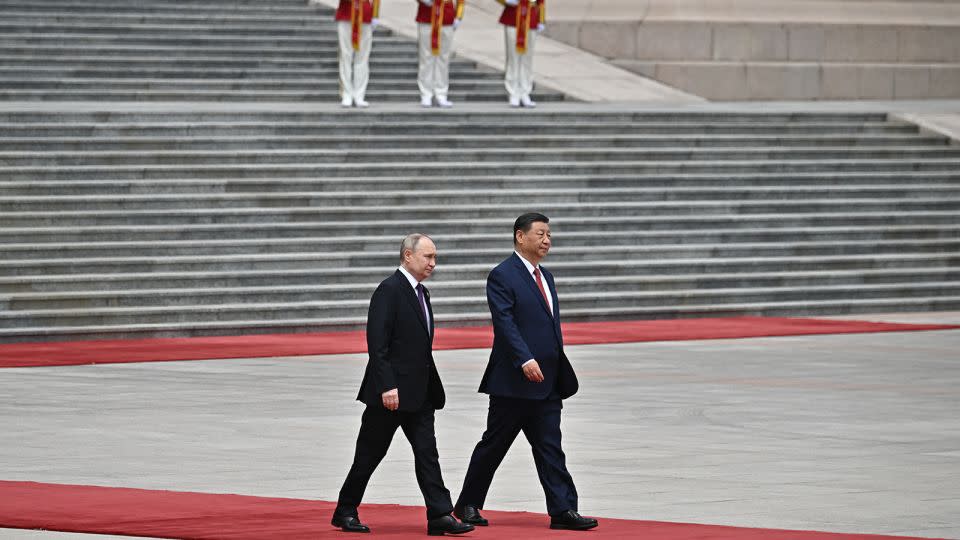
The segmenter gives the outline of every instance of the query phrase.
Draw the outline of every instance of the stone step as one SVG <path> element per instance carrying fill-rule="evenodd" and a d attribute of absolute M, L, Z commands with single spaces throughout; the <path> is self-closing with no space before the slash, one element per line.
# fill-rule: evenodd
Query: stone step
<path fill-rule="evenodd" d="M 137 10 L 119 10 L 106 7 L 99 9 L 92 8 L 86 11 L 62 12 L 50 12 L 26 11 L 2 7 L 4 16 L 2 25 L 7 26 L 36 27 L 86 26 L 129 27 L 164 25 L 211 27 L 215 28 L 240 26 L 248 28 L 254 26 L 262 31 L 276 27 L 283 28 L 316 27 L 320 23 L 328 23 L 323 26 L 332 26 L 333 16 L 328 13 L 320 13 L 307 9 L 295 11 L 273 12 L 260 10 L 250 11 L 218 12 L 214 11 L 202 12 L 177 11 L 169 10 L 162 12 L 144 12 Z"/>
<path fill-rule="evenodd" d="M 913 189 L 922 186 L 953 186 L 960 181 L 960 171 L 898 171 L 894 172 L 839 172 L 826 176 L 820 173 L 777 173 L 741 174 L 733 177 L 708 173 L 686 174 L 617 174 L 547 175 L 428 177 L 396 176 L 392 177 L 286 178 L 205 180 L 201 179 L 137 180 L 92 180 L 0 181 L 0 196 L 92 195 L 191 194 L 226 194 L 313 192 L 338 193 L 347 192 L 435 190 L 499 190 L 522 184 L 528 189 L 581 190 L 643 188 L 679 189 L 696 188 L 714 189 L 769 188 L 773 190 L 795 187 L 853 189 L 860 187 L 867 189 L 895 187 Z"/>
<path fill-rule="evenodd" d="M 378 136 L 399 135 L 409 136 L 414 133 L 453 137 L 471 135 L 503 136 L 560 135 L 615 135 L 686 140 L 696 137 L 712 140 L 734 139 L 738 137 L 790 138 L 801 137 L 812 139 L 885 137 L 919 137 L 916 126 L 887 123 L 857 123 L 841 124 L 758 122 L 621 122 L 600 120 L 592 121 L 555 122 L 539 118 L 531 120 L 499 118 L 495 121 L 448 119 L 446 111 L 430 111 L 445 114 L 434 120 L 427 116 L 401 121 L 382 120 L 365 124 L 343 120 L 335 123 L 319 120 L 313 122 L 295 121 L 279 123 L 256 123 L 242 122 L 228 123 L 195 122 L 141 123 L 48 123 L 8 122 L 0 123 L 0 142 L 6 137 L 76 137 L 105 139 L 111 137 L 241 137 L 270 136 L 295 137 L 332 135 L 345 136 L 374 135 Z"/>
<path fill-rule="evenodd" d="M 0 250 L 8 257 L 37 258 L 41 255 L 27 256 L 31 252 L 39 253 L 45 250 L 61 254 L 98 253 L 110 250 L 121 250 L 132 255 L 163 250 L 192 250 L 207 252 L 238 250 L 249 252 L 280 252 L 297 250 L 301 246 L 314 246 L 317 251 L 323 249 L 388 250 L 396 243 L 396 237 L 377 234 L 375 227 L 350 226 L 350 234 L 333 234 L 337 230 L 330 224 L 305 223 L 302 230 L 289 224 L 268 224 L 255 226 L 139 227 L 85 227 L 6 228 L 0 231 Z M 848 218 L 843 225 L 823 225 L 831 219 L 818 214 L 816 224 L 783 226 L 779 223 L 754 220 L 737 229 L 734 223 L 709 222 L 699 228 L 695 222 L 687 229 L 653 229 L 650 223 L 630 222 L 636 227 L 626 231 L 611 230 L 610 223 L 561 220 L 559 227 L 563 235 L 563 245 L 573 246 L 589 245 L 600 233 L 609 242 L 620 244 L 627 242 L 637 245 L 744 242 L 917 239 L 956 238 L 960 235 L 960 225 L 937 222 L 922 224 L 900 224 L 892 223 L 880 224 L 859 224 Z M 503 233 L 497 228 L 509 229 L 505 222 L 502 227 L 491 226 L 455 236 L 433 233 L 432 237 L 445 248 L 494 247 L 503 242 Z M 439 223 L 429 223 L 430 230 L 443 229 Z"/>
<path fill-rule="evenodd" d="M 336 92 L 270 91 L 245 90 L 229 91 L 215 91 L 193 90 L 187 88 L 182 90 L 105 90 L 101 91 L 65 90 L 36 91 L 32 90 L 0 90 L 0 101 L 119 101 L 168 102 L 172 101 L 253 103 L 266 101 L 275 102 L 310 102 L 327 103 L 338 100 Z M 379 90 L 372 86 L 366 95 L 367 100 L 373 103 L 415 102 L 419 101 L 419 92 L 413 84 L 412 91 L 391 90 Z M 480 90 L 475 92 L 458 90 L 454 87 L 448 95 L 453 102 L 477 102 L 504 101 L 503 92 L 493 93 Z M 548 102 L 564 100 L 563 95 L 552 93 L 539 93 L 535 91 L 533 96 L 537 101 Z"/>
<path fill-rule="evenodd" d="M 552 220 L 552 224 L 564 233 L 580 233 L 606 235 L 625 230 L 637 233 L 638 245 L 645 235 L 695 234 L 707 238 L 713 230 L 762 230 L 774 233 L 781 230 L 830 230 L 870 227 L 934 227 L 949 231 L 958 224 L 956 212 L 950 211 L 890 212 L 863 212 L 856 209 L 829 213 L 747 214 L 585 217 L 569 215 Z M 149 241 L 174 239 L 191 240 L 230 240 L 300 238 L 307 236 L 344 237 L 344 224 L 339 222 L 293 221 L 285 223 L 269 222 L 214 224 L 205 223 L 176 225 L 162 222 L 154 225 L 132 225 L 78 226 L 56 222 L 41 226 L 21 227 L 5 227 L 0 230 L 0 240 L 12 243 L 26 243 L 74 241 Z M 350 234 L 365 236 L 396 236 L 397 231 L 429 231 L 458 230 L 462 235 L 500 234 L 511 229 L 512 217 L 463 219 L 373 220 L 349 223 Z"/>
<path fill-rule="evenodd" d="M 58 31 L 48 32 L 41 29 L 30 33 L 0 31 L 0 47 L 22 47 L 35 45 L 45 47 L 74 47 L 81 50 L 90 47 L 140 47 L 149 50 L 155 47 L 166 47 L 174 49 L 184 49 L 192 46 L 220 48 L 225 47 L 255 48 L 259 50 L 278 48 L 311 49 L 315 47 L 335 45 L 337 41 L 335 32 L 320 32 L 308 35 L 278 35 L 267 33 L 257 33 L 246 35 L 231 35 L 201 34 L 168 36 L 164 34 L 151 35 L 90 33 L 81 31 Z M 377 29 L 374 33 L 374 47 L 379 48 L 383 46 L 391 47 L 395 44 L 412 43 L 412 40 L 399 38 L 386 29 Z"/>
<path fill-rule="evenodd" d="M 766 280 L 770 285 L 754 282 L 747 283 L 739 279 L 719 280 L 704 276 L 714 287 L 694 279 L 622 278 L 599 280 L 591 278 L 576 278 L 557 283 L 558 292 L 563 298 L 580 296 L 580 305 L 588 302 L 587 294 L 596 294 L 598 304 L 621 304 L 614 295 L 624 295 L 630 305 L 651 305 L 651 300 L 657 298 L 680 306 L 685 302 L 677 298 L 680 294 L 691 295 L 683 300 L 697 303 L 722 297 L 726 300 L 733 293 L 746 290 L 743 301 L 790 301 L 828 298 L 831 292 L 849 296 L 853 290 L 864 294 L 861 298 L 883 297 L 893 292 L 907 296 L 918 295 L 926 296 L 937 293 L 955 295 L 960 268 L 940 273 L 946 280 L 917 283 L 896 281 L 888 283 L 834 283 L 830 280 L 796 286 L 774 284 L 783 280 L 776 278 Z M 0 296 L 0 309 L 19 312 L 61 310 L 96 310 L 116 308 L 184 306 L 190 308 L 201 306 L 238 304 L 250 305 L 303 303 L 308 302 L 344 302 L 364 308 L 375 285 L 364 283 L 339 285 L 309 285 L 235 288 L 227 289 L 157 289 L 134 291 L 36 293 L 16 294 L 6 298 Z M 485 280 L 431 283 L 430 290 L 433 301 L 445 298 L 484 299 Z"/>
<path fill-rule="evenodd" d="M 0 257 L 11 260 L 67 257 L 176 256 L 191 254 L 287 253 L 301 251 L 359 251 L 366 252 L 389 251 L 397 246 L 394 236 L 356 235 L 300 236 L 239 236 L 232 240 L 224 237 L 191 239 L 188 230 L 137 230 L 46 228 L 21 231 L 11 229 L 0 232 Z M 611 245 L 672 245 L 777 242 L 836 242 L 908 240 L 960 239 L 960 225 L 895 225 L 828 227 L 821 226 L 726 229 L 696 229 L 672 231 L 604 231 L 600 228 L 590 228 L 586 222 L 581 230 L 562 229 L 562 246 L 581 247 L 595 244 L 598 233 Z M 445 249 L 494 248 L 503 244 L 503 233 L 470 233 L 458 235 L 432 234 L 432 238 Z"/>
<path fill-rule="evenodd" d="M 291 25 L 287 23 L 272 24 L 252 20 L 247 23 L 222 24 L 199 21 L 195 23 L 129 23 L 108 21 L 87 23 L 81 22 L 53 22 L 19 23 L 15 21 L 0 20 L 0 34 L 32 34 L 37 32 L 50 33 L 78 33 L 122 36 L 134 34 L 140 35 L 189 36 L 197 34 L 220 35 L 247 35 L 267 33 L 272 36 L 291 36 L 314 37 L 318 35 L 336 35 L 336 23 L 329 17 L 307 17 L 303 24 Z"/>
<path fill-rule="evenodd" d="M 363 265 L 388 265 L 395 256 L 396 246 L 363 246 L 337 245 L 323 240 L 300 238 L 257 243 L 250 242 L 162 243 L 143 245 L 124 243 L 82 243 L 67 245 L 22 244 L 0 245 L 0 270 L 19 265 L 23 269 L 45 266 L 47 261 L 54 267 L 82 262 L 105 265 L 115 263 L 127 267 L 138 263 L 145 265 L 175 260 L 194 266 L 205 257 L 222 257 L 225 264 L 249 259 L 259 261 L 274 254 L 276 261 L 296 261 L 329 251 L 331 261 L 324 264 L 338 264 L 346 260 L 357 266 L 357 260 L 364 259 Z M 731 257 L 747 254 L 762 256 L 858 254 L 867 253 L 938 252 L 960 250 L 960 236 L 955 229 L 952 234 L 929 239 L 912 238 L 900 239 L 851 239 L 843 237 L 814 240 L 805 237 L 791 242 L 782 236 L 772 241 L 758 242 L 740 242 L 728 236 L 721 242 L 707 242 L 699 237 L 678 244 L 672 238 L 638 245 L 633 236 L 603 235 L 611 238 L 602 249 L 594 247 L 584 234 L 579 242 L 570 239 L 554 249 L 556 260 L 579 259 L 590 249 L 605 251 L 615 250 L 623 257 L 695 258 L 714 253 L 718 256 Z M 488 260 L 503 240 L 501 235 L 475 245 L 444 245 L 444 260 L 454 264 L 469 264 L 476 260 Z"/>
<path fill-rule="evenodd" d="M 529 207 L 525 204 L 502 204 L 470 204 L 437 206 L 421 205 L 325 207 L 245 208 L 216 209 L 212 208 L 185 208 L 146 210 L 106 210 L 5 212 L 0 215 L 0 227 L 86 226 L 125 225 L 264 223 L 318 221 L 331 221 L 337 223 L 376 220 L 425 219 L 460 219 L 501 218 L 518 215 Z M 960 198 L 918 198 L 903 201 L 871 198 L 813 199 L 798 201 L 678 201 L 593 203 L 547 203 L 538 206 L 548 215 L 575 215 L 583 217 L 694 216 L 736 214 L 787 214 L 834 213 L 854 208 L 861 212 L 911 213 L 924 212 L 954 212 L 960 210 Z"/>
<path fill-rule="evenodd" d="M 943 61 L 897 62 L 804 62 L 782 61 L 777 62 L 634 60 L 615 61 L 615 65 L 710 100 L 723 101 L 754 100 L 847 100 L 956 99 L 960 94 L 960 53 L 955 57 L 942 57 Z M 931 42 L 930 50 L 950 50 L 950 45 L 942 44 L 938 47 Z"/>
<path fill-rule="evenodd" d="M 726 201 L 776 201 L 802 204 L 810 200 L 820 200 L 862 198 L 873 200 L 890 199 L 900 201 L 927 200 L 960 201 L 960 185 L 920 185 L 903 186 L 832 186 L 752 187 L 743 188 L 717 187 L 713 189 L 699 187 L 681 188 L 631 188 L 553 189 L 546 192 L 538 188 L 489 190 L 455 189 L 426 191 L 336 192 L 245 193 L 213 194 L 152 193 L 131 195 L 60 195 L 0 197 L 0 212 L 118 211 L 196 209 L 204 210 L 243 209 L 374 207 L 433 205 L 440 207 L 454 205 L 485 205 L 508 204 L 518 200 L 537 200 L 539 204 L 546 204 L 662 202 L 699 204 Z"/>
<path fill-rule="evenodd" d="M 388 177 L 401 176 L 489 176 L 495 174 L 514 176 L 535 172 L 541 175 L 676 174 L 707 173 L 723 173 L 731 175 L 770 173 L 808 173 L 835 174 L 843 172 L 942 171 L 954 172 L 960 170 L 960 159 L 921 159 L 915 160 L 875 158 L 871 159 L 755 160 L 705 161 L 674 161 L 572 162 L 499 162 L 385 163 L 334 164 L 328 163 L 288 164 L 120 165 L 32 166 L 0 167 L 0 181 L 91 180 L 139 179 L 226 178 L 326 178 L 355 177 L 359 174 Z"/>
<path fill-rule="evenodd" d="M 88 92 L 99 91 L 103 93 L 120 94 L 133 91 L 226 93 L 237 92 L 273 92 L 286 96 L 311 96 L 322 92 L 336 95 L 339 89 L 339 81 L 335 78 L 300 79 L 293 80 L 273 79 L 249 79 L 245 78 L 227 79 L 165 78 L 137 79 L 109 79 L 66 77 L 57 79 L 42 79 L 11 81 L 0 81 L 0 91 L 29 92 L 33 95 L 42 92 Z M 485 92 L 494 93 L 499 97 L 504 96 L 504 84 L 502 80 L 491 78 L 461 78 L 450 80 L 451 92 Z M 397 75 L 372 79 L 380 91 L 402 91 L 416 88 L 416 74 L 412 72 L 407 77 Z"/>
<path fill-rule="evenodd" d="M 75 79 L 105 79 L 122 81 L 144 79 L 188 79 L 204 81 L 232 80 L 236 79 L 253 82 L 266 80 L 287 81 L 293 84 L 300 82 L 319 79 L 337 80 L 339 71 L 335 64 L 331 63 L 327 68 L 304 69 L 236 68 L 160 68 L 146 69 L 135 67 L 102 67 L 96 66 L 81 68 L 73 66 L 25 66 L 9 68 L 0 68 L 0 77 L 6 80 L 27 82 L 36 80 Z M 470 63 L 455 60 L 451 62 L 450 72 L 451 80 L 468 79 L 503 80 L 502 74 L 480 70 Z M 371 71 L 371 80 L 378 81 L 382 79 L 401 78 L 415 81 L 416 69 L 414 65 L 399 66 L 389 64 L 375 66 Z M 69 129 L 71 125 L 63 124 L 64 129 Z M 871 129 L 870 125 L 863 129 Z"/>
<path fill-rule="evenodd" d="M 719 160 L 729 161 L 810 160 L 827 162 L 836 159 L 863 160 L 933 160 L 960 159 L 960 147 L 949 146 L 823 147 L 809 147 L 669 148 L 623 148 L 615 147 L 547 149 L 526 147 L 516 148 L 420 148 L 416 154 L 417 159 L 428 163 L 489 162 L 594 162 L 670 161 L 689 162 Z M 35 166 L 157 165 L 296 164 L 391 164 L 409 159 L 409 149 L 369 148 L 322 149 L 207 151 L 177 150 L 144 152 L 132 151 L 100 151 L 0 152 L 0 166 L 9 168 Z"/>
<path fill-rule="evenodd" d="M 146 305 L 164 297 L 202 295 L 207 299 L 215 299 L 218 293 L 228 295 L 286 294 L 299 291 L 303 294 L 314 294 L 329 299 L 367 297 L 376 286 L 377 280 L 388 268 L 358 268 L 358 275 L 342 269 L 224 272 L 190 272 L 99 275 L 56 275 L 32 277 L 0 277 L 0 292 L 11 304 L 19 302 L 15 309 L 42 309 L 44 305 L 75 309 L 82 302 L 91 307 L 110 307 L 110 299 L 129 303 L 138 299 Z M 816 287 L 835 285 L 942 282 L 956 280 L 960 272 L 956 267 L 815 271 L 784 271 L 658 275 L 585 276 L 557 278 L 558 292 L 564 296 L 569 292 L 600 290 L 664 291 L 701 288 L 708 289 L 756 286 L 765 287 Z M 474 272 L 462 271 L 455 280 L 448 275 L 430 281 L 429 288 L 437 296 L 483 295 L 485 279 L 482 268 Z"/>
<path fill-rule="evenodd" d="M 488 111 L 443 111 L 444 119 L 450 123 L 470 122 L 488 125 L 504 122 L 517 122 L 519 111 L 525 121 L 580 125 L 599 122 L 620 124 L 681 122 L 702 124 L 731 123 L 769 125 L 799 122 L 820 124 L 827 131 L 833 124 L 846 125 L 853 123 L 886 123 L 886 115 L 874 113 L 847 113 L 843 114 L 810 112 L 764 113 L 729 111 L 635 111 L 601 110 L 585 106 L 570 110 L 533 110 L 494 112 Z M 57 110 L 0 111 L 0 122 L 11 123 L 57 122 L 69 125 L 77 123 L 105 123 L 180 122 L 189 123 L 228 122 L 317 123 L 333 123 L 369 125 L 390 122 L 425 121 L 424 111 L 395 110 L 379 111 L 374 109 L 360 112 L 300 110 L 268 111 L 206 111 L 198 110 L 154 112 L 125 110 L 88 112 Z M 905 126 L 916 132 L 916 125 L 891 122 L 893 126 Z"/>
<path fill-rule="evenodd" d="M 94 44 L 73 42 L 62 44 L 51 43 L 33 44 L 25 44 L 20 41 L 7 44 L 0 35 L 0 56 L 28 55 L 35 56 L 73 56 L 82 55 L 94 58 L 157 55 L 181 58 L 198 57 L 233 57 L 270 59 L 275 58 L 307 58 L 314 59 L 323 54 L 337 54 L 339 40 L 332 36 L 326 39 L 319 39 L 297 46 L 258 42 L 248 45 L 205 45 L 191 44 L 161 45 L 154 44 L 144 45 L 105 43 L 100 45 Z M 410 54 L 417 54 L 417 43 L 408 39 L 384 36 L 377 38 L 375 45 L 377 56 L 382 54 L 399 57 Z"/>
<path fill-rule="evenodd" d="M 585 271 L 592 275 L 603 275 L 595 262 L 598 253 L 620 258 L 620 265 L 631 265 L 629 270 L 634 274 L 697 272 L 696 268 L 709 268 L 713 263 L 718 271 L 805 270 L 836 268 L 879 268 L 902 267 L 905 260 L 912 266 L 917 260 L 942 261 L 940 265 L 956 266 L 960 252 L 956 250 L 958 240 L 938 240 L 928 241 L 879 241 L 872 244 L 860 242 L 806 245 L 802 243 L 778 245 L 758 244 L 729 245 L 629 246 L 556 248 L 551 255 L 551 268 L 561 263 L 590 263 Z M 380 254 L 349 252 L 328 253 L 320 252 L 278 253 L 207 256 L 28 259 L 0 261 L 0 276 L 50 275 L 92 273 L 178 272 L 303 269 L 350 267 L 385 267 L 396 263 L 397 255 L 385 252 Z M 489 269 L 502 258 L 503 249 L 444 250 L 444 265 L 475 265 Z M 684 265 L 690 266 L 689 270 L 679 270 Z"/>
<path fill-rule="evenodd" d="M 940 311 L 955 310 L 960 306 L 960 297 L 935 296 L 914 298 L 890 298 L 852 301 L 844 299 L 838 300 L 756 303 L 743 303 L 670 306 L 620 308 L 564 309 L 564 318 L 567 322 L 620 319 L 650 319 L 706 317 L 755 316 L 809 316 L 859 313 Z M 0 342 L 52 341 L 94 339 L 128 339 L 152 336 L 174 337 L 333 331 L 363 329 L 366 317 L 303 318 L 305 319 L 190 322 L 179 322 L 151 324 L 135 324 L 58 326 L 56 321 L 47 326 L 16 328 L 0 328 Z M 457 326 L 467 324 L 488 324 L 489 313 L 484 311 L 449 315 L 441 314 L 436 317 L 438 326 Z"/>
<path fill-rule="evenodd" d="M 725 304 L 757 303 L 780 304 L 844 300 L 853 304 L 866 300 L 894 301 L 909 298 L 920 299 L 939 298 L 960 305 L 960 285 L 955 282 L 942 283 L 834 286 L 818 288 L 746 288 L 657 292 L 566 294 L 564 301 L 564 312 L 576 315 L 578 311 L 599 309 L 620 312 L 633 312 L 639 309 L 655 310 L 680 309 L 687 305 L 708 305 L 721 307 Z M 308 301 L 284 303 L 199 305 L 183 306 L 125 307 L 73 310 L 35 310 L 0 313 L 5 328 L 63 325 L 170 324 L 188 316 L 192 322 L 261 321 L 335 318 L 364 319 L 370 301 L 365 298 L 360 300 Z M 459 313 L 470 314 L 482 313 L 486 306 L 485 298 L 477 297 L 431 298 L 435 312 L 451 314 L 445 316 L 445 321 L 456 320 Z"/>
<path fill-rule="evenodd" d="M 70 293 L 62 298 L 90 298 L 118 293 L 135 295 L 139 292 L 163 289 L 274 289 L 278 287 L 318 287 L 353 290 L 359 287 L 369 292 L 391 268 L 360 267 L 354 268 L 317 268 L 282 270 L 255 270 L 208 272 L 166 272 L 95 274 L 50 274 L 39 276 L 0 276 L 0 293 L 11 298 L 41 298 L 50 293 Z M 657 273 L 652 271 L 638 276 L 625 271 L 614 275 L 567 275 L 557 279 L 558 290 L 576 289 L 585 281 L 601 288 L 605 282 L 618 287 L 633 286 L 635 290 L 671 290 L 697 287 L 714 288 L 749 286 L 811 286 L 871 283 L 901 283 L 939 281 L 951 281 L 960 269 L 940 263 L 929 267 L 922 266 L 929 259 L 917 259 L 914 264 L 902 258 L 896 267 L 868 268 L 863 267 L 803 270 L 776 268 L 756 270 L 728 265 L 724 268 L 705 267 L 703 272 Z M 468 286 L 472 283 L 485 283 L 489 268 L 482 265 L 442 265 L 429 286 L 434 292 Z M 560 267 L 571 266 L 561 261 Z"/>
<path fill-rule="evenodd" d="M 440 135 L 429 133 L 385 135 L 347 135 L 341 134 L 315 135 L 205 136 L 134 136 L 14 137 L 6 132 L 0 136 L 0 152 L 41 152 L 200 150 L 245 150 L 337 148 L 346 149 L 371 148 L 421 148 L 425 147 L 468 148 L 532 147 L 539 148 L 628 147 L 632 148 L 733 147 L 896 147 L 919 146 L 948 148 L 948 139 L 910 134 L 804 135 L 668 135 L 598 134 L 588 138 L 575 134 L 496 134 Z M 473 81 L 459 81 L 456 86 L 470 85 Z"/>
<path fill-rule="evenodd" d="M 227 58 L 215 56 L 192 56 L 186 57 L 149 55 L 120 57 L 87 56 L 80 52 L 68 55 L 0 55 L 0 67 L 6 68 L 21 67 L 68 67 L 74 69 L 113 67 L 117 68 L 162 69 L 167 68 L 222 69 L 231 68 L 235 69 L 266 68 L 292 71 L 318 69 L 332 69 L 338 66 L 338 56 L 331 50 L 328 54 L 318 53 L 314 58 Z M 416 56 L 405 54 L 401 51 L 394 53 L 387 50 L 372 52 L 369 64 L 372 71 L 385 67 L 400 68 L 416 68 L 418 62 Z M 454 63 L 463 61 L 454 59 Z"/>

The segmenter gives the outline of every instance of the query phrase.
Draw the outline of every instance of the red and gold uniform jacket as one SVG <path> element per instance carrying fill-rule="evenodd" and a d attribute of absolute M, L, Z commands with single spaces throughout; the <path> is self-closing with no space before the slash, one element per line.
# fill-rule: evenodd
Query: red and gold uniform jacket
<path fill-rule="evenodd" d="M 449 26 L 453 25 L 455 21 L 463 18 L 465 0 L 434 0 L 432 6 L 428 6 L 418 1 L 418 10 L 415 19 L 417 23 L 427 24 L 431 24 L 431 49 L 433 55 L 439 55 L 441 47 L 442 33 L 441 31 L 443 26 Z"/>
<path fill-rule="evenodd" d="M 359 50 L 360 46 L 360 37 L 363 24 L 370 24 L 372 20 L 379 17 L 380 0 L 340 0 L 338 7 L 335 13 L 335 21 L 351 22 L 352 44 L 354 50 Z"/>
<path fill-rule="evenodd" d="M 518 53 L 526 52 L 530 31 L 535 30 L 541 24 L 546 24 L 546 0 L 520 0 L 517 6 L 506 5 L 505 0 L 496 0 L 505 7 L 499 22 L 504 25 L 517 28 L 516 49 Z"/>

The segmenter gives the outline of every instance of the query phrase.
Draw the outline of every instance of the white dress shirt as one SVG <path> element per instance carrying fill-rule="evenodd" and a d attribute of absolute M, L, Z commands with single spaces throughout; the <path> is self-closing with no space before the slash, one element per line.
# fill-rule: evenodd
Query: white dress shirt
<path fill-rule="evenodd" d="M 552 293 L 550 287 L 545 278 L 541 277 L 541 284 L 542 283 L 547 296 L 546 300 L 552 317 L 553 311 Z M 523 263 L 533 279 L 536 281 L 536 277 L 534 274 L 534 268 L 540 269 L 539 265 L 535 266 L 523 257 L 519 252 L 514 251 Z M 531 358 L 531 359 L 523 363 L 521 367 L 525 366 L 530 362 L 536 360 Z M 543 275 L 542 269 L 540 271 L 541 276 Z"/>

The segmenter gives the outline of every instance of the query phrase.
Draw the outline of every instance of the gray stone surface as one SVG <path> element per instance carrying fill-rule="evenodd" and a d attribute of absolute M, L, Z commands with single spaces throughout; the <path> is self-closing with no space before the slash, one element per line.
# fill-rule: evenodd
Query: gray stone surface
<path fill-rule="evenodd" d="M 568 351 L 579 372 L 583 390 L 564 407 L 564 443 L 586 515 L 746 526 L 960 538 L 960 469 L 957 451 L 960 446 L 960 365 L 956 361 L 960 331 L 929 332 L 573 346 Z M 361 355 L 252 359 L 0 370 L 0 458 L 6 479 L 334 500 L 349 463 L 362 406 L 352 400 L 366 359 Z M 438 437 L 446 484 L 457 494 L 472 447 L 483 429 L 485 397 L 475 392 L 488 350 L 437 352 L 450 406 L 438 415 Z M 488 503 L 488 508 L 543 512 L 544 506 L 527 445 L 519 440 L 498 472 Z M 420 505 L 407 447 L 398 439 L 370 484 L 366 501 Z M 0 530 L 0 538 L 27 539 L 45 535 Z M 957 320 L 954 313 L 938 320 Z"/>

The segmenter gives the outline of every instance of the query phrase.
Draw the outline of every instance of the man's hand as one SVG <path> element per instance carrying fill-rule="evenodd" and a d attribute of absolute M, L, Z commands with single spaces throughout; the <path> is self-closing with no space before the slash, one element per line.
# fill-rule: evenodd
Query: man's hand
<path fill-rule="evenodd" d="M 519 2 L 519 0 L 505 0 L 505 4 L 508 6 L 517 6 Z"/>
<path fill-rule="evenodd" d="M 376 29 L 380 24 L 380 22 L 379 18 L 373 18 L 371 21 L 371 27 L 372 29 Z"/>
<path fill-rule="evenodd" d="M 461 22 L 462 22 L 461 19 L 454 19 L 453 24 L 453 28 L 456 29 L 460 26 Z"/>
<path fill-rule="evenodd" d="M 522 369 L 525 376 L 529 381 L 539 383 L 544 381 L 544 377 L 536 360 L 532 359 L 523 365 Z"/>
<path fill-rule="evenodd" d="M 394 411 L 398 409 L 399 405 L 398 389 L 395 388 L 386 392 L 382 393 L 382 399 L 384 407 L 391 411 Z"/>
<path fill-rule="evenodd" d="M 544 31 L 546 27 L 545 24 L 541 23 L 537 25 L 536 30 L 538 32 L 542 32 Z"/>

